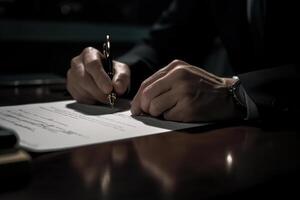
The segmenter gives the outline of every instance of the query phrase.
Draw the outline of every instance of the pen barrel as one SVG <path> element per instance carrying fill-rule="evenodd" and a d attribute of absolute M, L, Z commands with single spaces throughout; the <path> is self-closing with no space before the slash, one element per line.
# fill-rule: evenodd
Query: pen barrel
<path fill-rule="evenodd" d="M 114 73 L 110 72 L 107 73 L 110 79 L 112 80 L 114 75 Z"/>
<path fill-rule="evenodd" d="M 113 79 L 114 73 L 113 64 L 112 60 L 108 58 L 109 59 L 104 59 L 103 61 L 104 69 L 108 75 L 110 79 Z"/>

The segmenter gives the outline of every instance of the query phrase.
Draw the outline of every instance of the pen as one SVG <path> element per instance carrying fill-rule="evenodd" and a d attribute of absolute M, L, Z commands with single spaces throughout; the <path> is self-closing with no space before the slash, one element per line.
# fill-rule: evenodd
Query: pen
<path fill-rule="evenodd" d="M 104 67 L 107 73 L 111 80 L 113 79 L 114 73 L 113 64 L 111 54 L 111 45 L 110 36 L 108 35 L 106 35 L 106 40 L 103 45 L 103 53 L 105 57 Z M 108 101 L 111 106 L 115 106 L 114 105 L 117 99 L 116 92 L 115 94 L 114 89 L 108 96 Z"/>

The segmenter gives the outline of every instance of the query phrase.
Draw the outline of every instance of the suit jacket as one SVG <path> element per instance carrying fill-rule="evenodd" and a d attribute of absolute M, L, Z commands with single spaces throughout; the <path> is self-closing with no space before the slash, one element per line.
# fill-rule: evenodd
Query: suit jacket
<path fill-rule="evenodd" d="M 154 25 L 151 30 L 148 37 L 140 44 L 135 47 L 125 55 L 118 59 L 120 61 L 126 63 L 131 67 L 132 75 L 132 88 L 134 92 L 136 91 L 143 80 L 161 67 L 175 59 L 180 59 L 196 66 L 203 67 L 203 60 L 210 54 L 216 36 L 220 39 L 226 50 L 230 64 L 234 70 L 234 74 L 239 76 L 245 89 L 248 94 L 256 104 L 261 118 L 272 120 L 276 118 L 280 118 L 289 117 L 299 113 L 299 100 L 297 93 L 298 89 L 299 71 L 298 51 L 299 45 L 299 33 L 298 29 L 300 16 L 300 12 L 297 11 L 296 1 L 287 1 L 265 0 L 265 12 L 262 20 L 263 35 L 260 40 L 254 39 L 255 32 L 251 27 L 247 19 L 247 8 L 245 0 L 224 0 L 220 1 L 216 0 L 175 0 Z"/>

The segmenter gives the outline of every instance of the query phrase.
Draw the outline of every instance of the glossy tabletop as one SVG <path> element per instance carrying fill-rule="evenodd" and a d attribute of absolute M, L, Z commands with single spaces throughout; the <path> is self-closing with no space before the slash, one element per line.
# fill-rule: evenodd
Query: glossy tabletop
<path fill-rule="evenodd" d="M 50 153 L 30 153 L 32 159 L 28 173 L 27 180 L 22 182 L 16 178 L 12 181 L 17 186 L 0 192 L 0 200 L 15 199 L 134 199 L 218 199 L 229 198 L 234 199 L 273 198 L 277 197 L 290 198 L 295 195 L 298 197 L 300 162 L 300 148 L 299 131 L 288 127 L 274 128 L 263 128 L 247 125 L 240 125 L 211 128 L 199 128 L 191 130 L 173 132 L 81 147 L 69 150 Z M 0 105 L 9 105 L 36 102 L 52 101 L 70 99 L 65 90 L 63 85 L 43 86 L 13 88 L 1 88 L 1 95 Z"/>

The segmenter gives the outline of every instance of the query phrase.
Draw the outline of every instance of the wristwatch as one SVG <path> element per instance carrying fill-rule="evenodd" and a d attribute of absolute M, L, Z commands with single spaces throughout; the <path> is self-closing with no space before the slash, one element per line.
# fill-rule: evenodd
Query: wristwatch
<path fill-rule="evenodd" d="M 236 76 L 231 77 L 235 80 L 234 84 L 233 84 L 228 88 L 229 90 L 229 92 L 232 97 L 234 102 L 237 106 L 241 110 L 243 111 L 243 115 L 246 115 L 243 117 L 246 117 L 247 113 L 247 105 L 246 105 L 244 93 L 243 88 L 242 88 L 240 79 Z"/>

